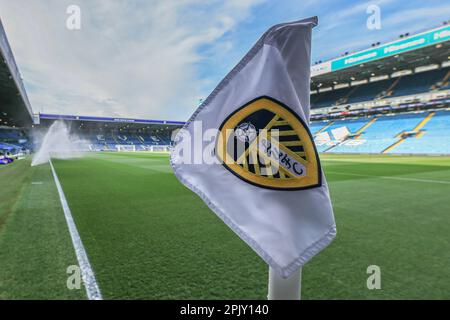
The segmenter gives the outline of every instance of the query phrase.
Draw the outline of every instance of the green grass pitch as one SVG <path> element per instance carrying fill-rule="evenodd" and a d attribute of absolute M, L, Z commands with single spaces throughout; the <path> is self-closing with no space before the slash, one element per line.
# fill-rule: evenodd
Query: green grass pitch
<path fill-rule="evenodd" d="M 104 298 L 113 299 L 266 299 L 268 266 L 208 209 L 197 196 L 179 183 L 173 174 L 166 154 L 127 153 L 95 153 L 79 159 L 53 161 Z M 321 155 L 322 163 L 329 184 L 337 222 L 338 236 L 330 246 L 315 257 L 303 269 L 302 295 L 303 299 L 389 299 L 450 298 L 450 157 L 407 157 L 376 155 Z M 77 263 L 49 165 L 30 167 L 30 159 L 25 159 L 0 169 L 0 179 L 3 187 L 0 196 L 0 299 L 19 298 L 86 299 L 84 290 L 67 290 L 67 266 Z M 381 269 L 381 290 L 369 290 L 366 286 L 368 265 L 378 265 Z"/>

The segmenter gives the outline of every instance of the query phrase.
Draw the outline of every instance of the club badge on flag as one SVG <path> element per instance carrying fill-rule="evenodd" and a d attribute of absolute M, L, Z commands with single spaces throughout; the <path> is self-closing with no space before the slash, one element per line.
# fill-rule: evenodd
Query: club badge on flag
<path fill-rule="evenodd" d="M 336 234 L 336 230 L 328 188 L 313 139 L 308 127 L 309 117 L 311 29 L 317 24 L 317 17 L 278 25 L 269 29 L 239 63 L 220 83 L 175 137 L 175 144 L 171 154 L 171 163 L 175 174 L 182 183 L 199 195 L 212 210 L 283 278 L 287 278 L 333 240 Z"/>

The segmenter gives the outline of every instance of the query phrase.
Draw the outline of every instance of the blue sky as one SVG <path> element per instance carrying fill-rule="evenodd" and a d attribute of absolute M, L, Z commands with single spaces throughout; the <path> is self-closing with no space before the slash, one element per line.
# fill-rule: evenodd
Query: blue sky
<path fill-rule="evenodd" d="M 0 14 L 26 86 L 33 109 L 37 112 L 182 120 L 187 119 L 194 110 L 199 98 L 206 97 L 213 88 L 240 59 L 267 28 L 274 24 L 317 15 L 320 23 L 313 33 L 313 61 L 330 59 L 348 51 L 363 49 L 378 41 L 385 42 L 397 38 L 400 33 L 411 33 L 440 25 L 443 20 L 450 19 L 450 2 L 430 0 L 326 1 L 319 0 L 287 1 L 253 0 L 204 1 L 198 0 L 168 0 L 164 1 L 144 0 L 0 0 Z M 81 30 L 72 31 L 66 28 L 67 6 L 77 4 L 81 11 Z M 366 27 L 367 7 L 372 4 L 379 5 L 381 12 L 381 30 L 370 30 Z"/>

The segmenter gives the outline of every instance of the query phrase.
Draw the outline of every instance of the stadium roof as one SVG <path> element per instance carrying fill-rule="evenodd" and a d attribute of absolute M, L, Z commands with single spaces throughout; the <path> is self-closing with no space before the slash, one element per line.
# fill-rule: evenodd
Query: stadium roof
<path fill-rule="evenodd" d="M 444 25 L 444 26 L 413 35 L 401 38 L 401 39 L 377 46 L 341 57 L 312 66 L 311 70 L 312 76 L 312 91 L 322 87 L 330 87 L 338 83 L 347 83 L 351 81 L 355 81 L 367 79 L 374 76 L 386 75 L 402 69 L 413 69 L 419 66 L 434 64 L 440 64 L 444 61 L 449 60 L 450 44 L 450 25 Z"/>
<path fill-rule="evenodd" d="M 33 123 L 32 110 L 17 66 L 3 27 L 1 20 L 0 21 L 0 52 L 2 59 L 0 62 L 0 124 L 11 126 L 21 126 L 28 125 Z"/>
<path fill-rule="evenodd" d="M 45 123 L 49 121 L 59 120 L 72 121 L 83 123 L 83 125 L 90 127 L 97 127 L 100 125 L 108 126 L 109 127 L 120 128 L 126 126 L 133 125 L 133 128 L 144 128 L 148 126 L 158 126 L 162 125 L 171 126 L 181 126 L 185 124 L 185 122 L 179 121 L 160 120 L 142 119 L 103 117 L 85 116 L 69 115 L 47 114 L 42 114 L 42 113 L 38 115 L 39 121 Z"/>

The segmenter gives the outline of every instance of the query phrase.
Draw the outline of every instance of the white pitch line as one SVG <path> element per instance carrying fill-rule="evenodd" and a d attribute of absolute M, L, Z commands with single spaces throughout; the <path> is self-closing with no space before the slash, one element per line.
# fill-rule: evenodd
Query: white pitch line
<path fill-rule="evenodd" d="M 87 295 L 89 300 L 101 300 L 103 299 L 92 268 L 89 261 L 84 247 L 78 232 L 75 224 L 69 207 L 61 185 L 54 168 L 51 159 L 50 164 L 53 175 L 57 189 L 59 194 L 60 200 L 68 227 L 77 258 L 81 272 L 82 279 L 86 289 Z"/>
<path fill-rule="evenodd" d="M 407 181 L 418 182 L 429 183 L 446 184 L 450 184 L 450 181 L 437 180 L 423 179 L 414 178 L 398 177 L 387 176 L 367 175 L 363 174 L 347 173 L 331 171 L 326 171 L 326 173 L 335 174 L 345 175 L 356 176 L 365 177 L 376 178 L 394 180 Z"/>

